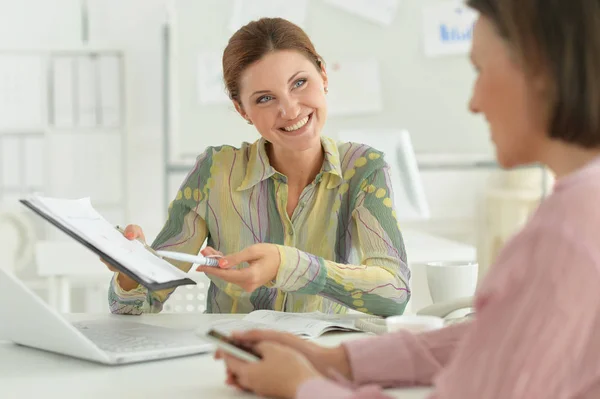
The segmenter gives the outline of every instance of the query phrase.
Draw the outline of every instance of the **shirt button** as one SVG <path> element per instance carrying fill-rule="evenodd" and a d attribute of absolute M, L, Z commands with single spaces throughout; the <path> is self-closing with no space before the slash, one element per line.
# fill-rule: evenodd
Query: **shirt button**
<path fill-rule="evenodd" d="M 288 234 L 291 236 L 295 235 L 294 234 L 293 230 L 289 230 Z"/>

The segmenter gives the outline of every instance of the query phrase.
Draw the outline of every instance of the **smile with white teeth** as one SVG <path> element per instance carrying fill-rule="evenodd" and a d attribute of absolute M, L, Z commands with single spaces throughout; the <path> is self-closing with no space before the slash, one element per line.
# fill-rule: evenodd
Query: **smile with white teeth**
<path fill-rule="evenodd" d="M 309 118 L 309 116 L 306 116 L 295 124 L 291 126 L 287 127 L 284 127 L 283 130 L 290 132 L 297 130 L 301 128 L 308 122 Z"/>

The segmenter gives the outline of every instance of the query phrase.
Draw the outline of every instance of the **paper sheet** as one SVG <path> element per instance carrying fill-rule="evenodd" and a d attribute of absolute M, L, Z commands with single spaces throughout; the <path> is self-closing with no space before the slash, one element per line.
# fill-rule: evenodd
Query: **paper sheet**
<path fill-rule="evenodd" d="M 53 166 L 46 171 L 46 181 L 45 188 L 49 194 L 59 193 L 61 197 L 74 198 L 88 196 L 100 203 L 109 204 L 115 204 L 123 202 L 123 183 L 125 166 L 123 164 L 123 138 L 120 133 L 92 132 L 81 133 L 82 132 L 55 132 L 47 137 L 45 143 L 47 164 Z M 111 155 L 107 159 L 107 154 Z"/>
<path fill-rule="evenodd" d="M 53 73 L 52 77 L 53 97 L 52 101 L 53 105 L 50 110 L 52 115 L 50 119 L 53 124 L 57 127 L 63 127 L 68 128 L 74 126 L 74 113 L 75 107 L 73 93 L 74 95 L 74 87 L 73 74 L 75 66 L 75 60 L 71 57 L 58 57 L 53 60 L 52 67 Z"/>
<path fill-rule="evenodd" d="M 29 137 L 24 139 L 24 153 L 25 161 L 23 164 L 25 168 L 24 175 L 25 178 L 24 185 L 27 189 L 33 189 L 37 191 L 41 190 L 45 186 L 44 171 L 45 162 L 44 141 L 43 137 Z"/>
<path fill-rule="evenodd" d="M 326 0 L 326 2 L 348 12 L 359 16 L 376 23 L 386 26 L 391 25 L 397 13 L 399 2 L 399 0 Z"/>
<path fill-rule="evenodd" d="M 97 91 L 96 93 L 97 66 L 95 60 L 89 57 L 77 57 L 76 78 L 77 76 L 78 116 L 77 125 L 83 127 L 92 127 L 97 126 L 98 122 L 97 115 Z"/>
<path fill-rule="evenodd" d="M 8 55 L 0 55 L 0 131 L 7 130 L 13 131 L 39 129 L 44 125 L 45 87 L 45 81 L 41 58 L 37 56 L 19 55 L 12 56 Z"/>
<path fill-rule="evenodd" d="M 121 66 L 119 62 L 119 57 L 108 55 L 99 58 L 97 61 L 99 71 L 100 87 L 100 97 L 101 123 L 103 127 L 117 127 L 121 125 L 122 116 L 120 115 L 121 109 Z"/>
<path fill-rule="evenodd" d="M 21 137 L 13 137 L 8 136 L 4 137 L 0 137 L 0 191 L 4 191 L 1 189 L 11 189 L 22 188 L 25 171 L 23 170 L 24 166 L 24 159 L 21 158 L 25 156 L 22 139 Z"/>
<path fill-rule="evenodd" d="M 290 313 L 268 310 L 258 310 L 250 313 L 241 320 L 228 320 L 216 322 L 212 326 L 220 332 L 228 335 L 235 331 L 243 331 L 260 328 L 265 329 L 271 329 L 286 332 L 307 338 L 315 338 L 330 330 L 349 330 L 358 331 L 353 320 L 344 319 L 339 317 L 329 317 L 319 312 L 308 313 L 304 314 Z"/>
<path fill-rule="evenodd" d="M 423 7 L 423 37 L 425 53 L 428 57 L 434 57 L 455 54 L 465 54 L 470 51 L 473 31 L 473 26 L 477 17 L 477 13 L 465 6 L 462 2 L 452 1 Z"/>
<path fill-rule="evenodd" d="M 233 10 L 232 17 L 229 24 L 229 28 L 233 33 L 249 22 L 264 17 L 280 17 L 288 20 L 302 27 L 303 27 L 306 15 L 308 0 L 235 0 Z"/>
<path fill-rule="evenodd" d="M 205 52 L 198 55 L 197 84 L 198 100 L 200 104 L 204 105 L 211 104 L 229 104 L 230 100 L 226 93 L 222 70 L 221 54 L 217 53 L 211 53 Z"/>
<path fill-rule="evenodd" d="M 379 62 L 373 59 L 367 59 L 365 60 L 339 60 L 328 64 L 327 71 L 329 82 L 327 98 L 330 115 L 350 115 L 365 114 L 381 112 L 383 107 Z"/>

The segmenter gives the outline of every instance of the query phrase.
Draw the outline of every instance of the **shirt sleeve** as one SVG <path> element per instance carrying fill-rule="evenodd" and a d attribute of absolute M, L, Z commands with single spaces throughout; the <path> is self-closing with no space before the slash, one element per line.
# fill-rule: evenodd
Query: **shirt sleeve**
<path fill-rule="evenodd" d="M 200 156 L 199 161 L 183 183 L 174 200 L 169 207 L 168 218 L 165 224 L 151 246 L 154 249 L 163 249 L 196 255 L 200 250 L 207 236 L 207 226 L 205 221 L 200 215 L 200 208 L 202 204 L 202 188 L 199 183 L 198 175 L 206 169 L 205 157 Z M 146 288 L 140 285 L 129 291 L 125 291 L 118 285 L 118 273 L 113 276 L 109 289 L 109 307 L 112 313 L 123 314 L 157 313 L 161 311 L 164 303 L 175 289 L 169 289 L 151 292 Z M 166 260 L 186 272 L 192 267 L 191 263 L 172 260 Z"/>
<path fill-rule="evenodd" d="M 355 384 L 361 385 L 374 383 L 385 387 L 419 385 L 431 385 L 434 377 L 449 363 L 452 354 L 470 327 L 472 321 L 468 321 L 437 330 L 419 334 L 414 334 L 404 331 L 347 342 L 343 345 L 347 352 L 352 372 L 352 379 Z"/>
<path fill-rule="evenodd" d="M 476 299 L 477 314 L 469 331 L 457 349 L 452 362 L 437 378 L 435 397 L 439 399 L 464 399 L 487 398 L 492 399 L 567 398 L 581 397 L 598 382 L 600 343 L 598 336 L 600 329 L 600 307 L 598 259 L 573 236 L 560 232 L 553 232 L 547 226 L 534 241 L 511 251 L 504 263 L 498 263 L 493 267 L 511 270 L 491 280 L 487 279 Z"/>
<path fill-rule="evenodd" d="M 357 249 L 360 261 L 358 265 L 339 263 L 301 251 L 293 247 L 279 246 L 281 262 L 278 274 L 273 286 L 287 292 L 293 292 L 312 295 L 320 295 L 361 312 L 384 316 L 402 314 L 410 296 L 408 280 L 410 276 L 402 237 L 393 206 L 393 194 L 390 186 L 389 167 L 382 159 L 379 167 L 356 183 L 347 187 L 341 186 L 340 190 L 344 192 L 350 190 L 354 198 L 351 219 L 352 228 L 345 233 L 347 243 L 338 245 L 348 245 Z"/>
<path fill-rule="evenodd" d="M 381 336 L 349 341 L 343 345 L 347 352 L 352 372 L 352 384 L 345 384 L 323 379 L 314 379 L 306 382 L 299 389 L 296 396 L 300 399 L 318 397 L 356 399 L 380 399 L 388 398 L 381 389 L 385 387 L 391 387 L 421 385 L 431 385 L 434 376 L 450 361 L 452 353 L 469 328 L 470 322 L 464 322 L 439 330 L 415 335 L 404 331 Z"/>
<path fill-rule="evenodd" d="M 354 390 L 329 380 L 321 379 L 314 379 L 306 382 L 300 386 L 296 394 L 296 399 L 310 399 L 317 398 L 340 399 L 391 399 L 391 397 L 384 394 L 381 388 L 375 385 L 364 386 Z"/>

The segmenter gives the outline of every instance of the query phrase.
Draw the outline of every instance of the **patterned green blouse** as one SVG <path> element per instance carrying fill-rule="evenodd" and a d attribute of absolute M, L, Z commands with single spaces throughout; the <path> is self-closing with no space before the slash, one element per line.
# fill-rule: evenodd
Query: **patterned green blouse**
<path fill-rule="evenodd" d="M 212 276 L 207 298 L 207 313 L 246 313 L 260 309 L 300 312 L 344 313 L 349 308 L 381 316 L 402 314 L 410 295 L 408 282 L 410 276 L 402 237 L 395 214 L 389 172 L 382 153 L 365 145 L 353 143 L 335 143 L 332 139 L 323 137 L 322 141 L 325 157 L 321 171 L 312 183 L 305 188 L 290 219 L 286 211 L 288 192 L 287 179 L 270 165 L 263 138 L 252 144 L 245 143 L 239 148 L 227 146 L 209 148 L 197 158 L 197 163 L 189 173 L 169 208 L 168 220 L 152 245 L 153 248 L 197 254 L 204 242 L 225 254 L 230 254 L 256 243 L 277 244 L 282 261 L 275 281 L 248 294 L 239 287 Z M 109 305 L 113 313 L 139 314 L 145 312 L 159 312 L 173 290 L 149 292 L 142 286 L 127 292 L 119 287 L 115 275 L 109 291 Z M 173 261 L 174 265 L 186 271 L 190 270 L 191 264 Z"/>

